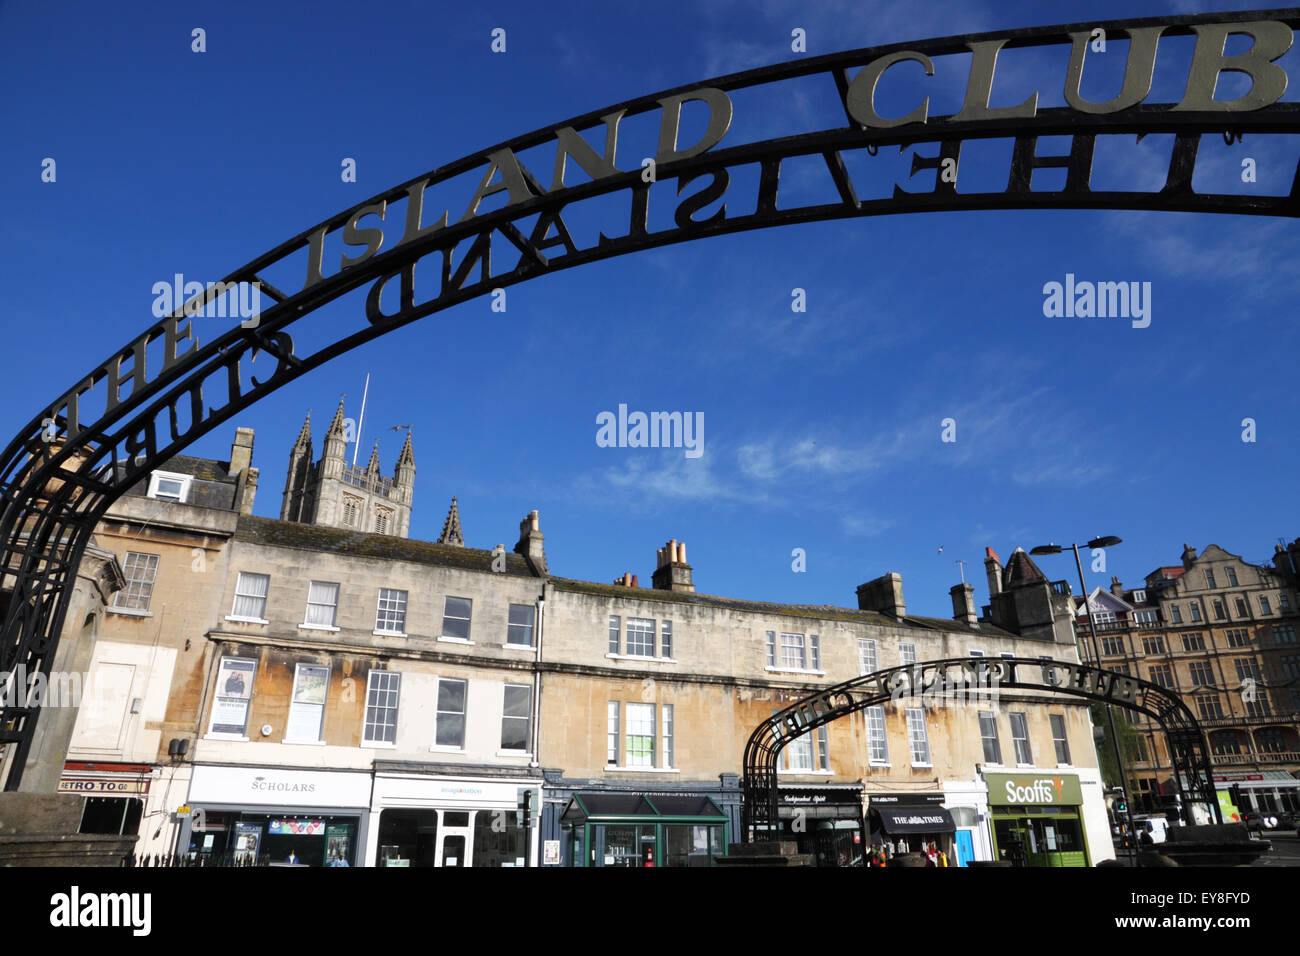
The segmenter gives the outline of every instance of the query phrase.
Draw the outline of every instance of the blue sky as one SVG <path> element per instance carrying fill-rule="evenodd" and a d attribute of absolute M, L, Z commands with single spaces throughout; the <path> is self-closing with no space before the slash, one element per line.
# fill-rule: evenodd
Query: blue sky
<path fill-rule="evenodd" d="M 553 573 L 605 582 L 629 570 L 648 585 L 657 548 L 671 537 L 686 541 L 699 591 L 761 600 L 853 606 L 855 586 L 888 571 L 900 572 L 911 612 L 947 616 L 960 559 L 984 604 L 983 546 L 1000 551 L 1114 533 L 1124 539 L 1090 587 L 1117 575 L 1129 586 L 1160 564 L 1176 563 L 1184 541 L 1266 559 L 1277 537 L 1300 535 L 1294 508 L 1297 331 L 1285 303 L 1295 301 L 1297 228 L 1290 220 L 1142 212 L 990 211 L 881 217 L 785 227 L 687 243 L 559 272 L 510 288 L 504 314 L 476 299 L 397 330 L 290 384 L 189 448 L 190 453 L 225 459 L 236 423 L 254 427 L 261 482 L 256 513 L 277 517 L 289 445 L 312 407 L 316 448 L 342 392 L 355 416 L 367 371 L 372 374 L 359 462 L 378 436 L 384 470 L 390 473 L 404 434 L 387 426 L 413 424 L 418 473 L 412 536 L 436 538 L 454 493 L 470 546 L 514 545 L 521 516 L 538 508 Z M 0 81 L 4 89 L 0 177 L 6 209 L 3 403 L 11 432 L 152 321 L 153 284 L 175 275 L 212 282 L 307 227 L 392 185 L 518 134 L 639 95 L 792 58 L 791 30 L 806 30 L 808 55 L 968 31 L 1251 7 L 1252 3 L 837 3 L 545 4 L 330 3 L 0 4 Z M 1289 190 L 1300 149 L 1258 136 L 1230 148 L 1206 137 L 1195 185 L 1207 191 Z M 1042 286 L 1065 278 L 1152 282 L 1152 325 L 1136 330 L 1126 320 L 1045 318 Z M 725 144 L 842 124 L 824 87 L 809 82 L 775 98 L 740 93 Z M 704 413 L 706 453 L 596 446 L 596 415 L 627 408 Z M 1169 158 L 1168 137 L 1099 145 L 1094 185 L 1158 187 Z M 1046 56 L 1003 55 L 993 105 L 1018 102 L 1037 88 L 1041 106 L 1062 105 L 1063 63 Z M 965 153 L 959 188 L 1004 185 L 1009 144 Z M 1178 100 L 1190 45 L 1164 40 L 1151 102 Z M 968 59 L 938 62 L 930 115 L 959 108 Z M 849 162 L 865 191 L 905 181 L 909 157 L 883 148 L 875 166 Z M 811 202 L 829 186 L 823 170 L 789 164 L 781 184 L 791 203 Z M 920 68 L 881 84 L 880 106 L 915 104 Z M 320 311 L 320 329 L 355 327 L 363 299 L 348 296 Z M 633 123 L 620 144 L 619 167 L 633 168 L 640 154 Z M 753 196 L 737 178 L 725 199 L 740 213 Z M 1067 558 L 1045 558 L 1050 578 L 1075 576 Z M 1239 182 L 1241 157 L 1257 159 L 1258 183 Z M 357 183 L 340 181 L 343 158 L 357 160 Z M 191 52 L 192 28 L 206 29 L 207 52 Z M 57 181 L 41 182 L 42 158 L 57 160 Z M 956 420 L 956 443 L 940 441 L 942 419 Z M 506 29 L 506 53 L 489 49 L 495 27 Z M 807 312 L 792 312 L 792 289 L 806 290 Z M 1257 442 L 1241 441 L 1245 417 L 1257 421 Z M 792 571 L 792 549 L 806 550 L 806 572 Z M 1300 76 L 1295 48 L 1280 63 Z"/>

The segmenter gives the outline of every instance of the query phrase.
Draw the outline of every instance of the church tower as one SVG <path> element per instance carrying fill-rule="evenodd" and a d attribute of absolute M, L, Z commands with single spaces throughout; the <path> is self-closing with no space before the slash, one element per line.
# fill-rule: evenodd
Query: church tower
<path fill-rule="evenodd" d="M 415 473 L 412 439 L 409 430 L 396 463 L 394 477 L 382 476 L 377 440 L 365 468 L 351 466 L 345 458 L 348 442 L 355 439 L 353 420 L 344 417 L 344 403 L 342 399 L 325 434 L 322 457 L 313 463 L 309 414 L 291 451 L 280 517 L 284 520 L 405 537 L 409 535 Z"/>

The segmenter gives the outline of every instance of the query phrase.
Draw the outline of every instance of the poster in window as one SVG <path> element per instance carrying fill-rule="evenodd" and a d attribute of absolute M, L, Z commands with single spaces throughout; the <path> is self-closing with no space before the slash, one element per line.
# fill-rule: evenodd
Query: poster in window
<path fill-rule="evenodd" d="M 211 732 L 243 735 L 246 726 L 248 709 L 256 662 L 248 660 L 222 659 L 217 680 L 217 695 L 214 702 Z"/>
<path fill-rule="evenodd" d="M 344 824 L 342 825 L 331 825 L 326 828 L 326 865 L 336 867 L 349 866 L 351 837 L 352 829 L 351 825 Z"/>
<path fill-rule="evenodd" d="M 297 680 L 294 692 L 294 703 L 321 705 L 325 703 L 329 671 L 329 667 L 302 666 L 298 668 Z"/>
<path fill-rule="evenodd" d="M 239 822 L 235 824 L 234 847 L 234 864 L 239 865 L 252 865 L 256 863 L 260 843 L 261 829 L 260 825 Z"/>

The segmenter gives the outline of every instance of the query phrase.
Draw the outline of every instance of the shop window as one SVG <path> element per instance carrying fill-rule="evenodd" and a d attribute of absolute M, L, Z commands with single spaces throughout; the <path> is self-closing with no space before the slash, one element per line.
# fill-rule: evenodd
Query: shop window
<path fill-rule="evenodd" d="M 375 630 L 383 634 L 404 635 L 408 592 L 404 590 L 380 588 L 378 594 L 377 616 Z"/>
<path fill-rule="evenodd" d="M 534 642 L 535 607 L 531 605 L 510 604 L 508 611 L 507 645 L 519 647 L 532 647 Z"/>
<path fill-rule="evenodd" d="M 1071 761 L 1064 717 L 1063 715 L 1051 714 L 1049 718 L 1057 763 L 1061 765 L 1069 765 Z"/>
<path fill-rule="evenodd" d="M 521 837 L 523 832 L 517 825 L 515 810 L 479 810 L 475 813 L 472 846 L 472 867 L 511 867 L 524 865 L 525 855 Z"/>
<path fill-rule="evenodd" d="M 303 624 L 308 627 L 335 628 L 339 587 L 338 583 L 310 581 L 305 616 Z"/>
<path fill-rule="evenodd" d="M 464 679 L 440 678 L 437 682 L 437 706 L 435 736 L 435 747 L 464 750 L 465 736 L 467 683 Z"/>
<path fill-rule="evenodd" d="M 931 759 L 924 707 L 906 708 L 906 719 L 911 755 L 912 766 L 931 766 Z"/>
<path fill-rule="evenodd" d="M 504 684 L 503 712 L 501 736 L 501 750 L 506 751 L 528 752 L 530 740 L 529 735 L 531 719 L 532 697 L 532 686 L 527 684 Z"/>
<path fill-rule="evenodd" d="M 144 611 L 148 610 L 156 576 L 159 559 L 158 555 L 133 552 L 127 552 L 126 559 L 123 565 L 126 586 L 115 594 L 114 608 Z"/>
<path fill-rule="evenodd" d="M 1022 713 L 1011 713 L 1009 716 L 1016 760 L 1018 764 L 1028 765 L 1033 763 L 1032 751 L 1030 743 L 1026 714 Z"/>
<path fill-rule="evenodd" d="M 449 596 L 445 598 L 444 615 L 441 635 L 442 639 L 465 642 L 470 642 L 470 626 L 472 611 L 472 600 L 458 597 Z"/>
<path fill-rule="evenodd" d="M 884 707 L 879 705 L 867 708 L 865 712 L 868 738 L 868 752 L 870 764 L 874 766 L 887 766 L 889 762 L 887 735 L 887 728 Z"/>
<path fill-rule="evenodd" d="M 257 660 L 223 657 L 220 662 L 209 729 L 210 734 L 243 737 L 246 731 L 249 707 Z"/>
<path fill-rule="evenodd" d="M 238 576 L 231 616 L 236 619 L 261 623 L 267 623 L 265 619 L 266 605 L 269 586 L 269 575 L 241 571 Z"/>
<path fill-rule="evenodd" d="M 979 711 L 979 722 L 983 751 L 984 761 L 989 764 L 1000 765 L 1002 761 L 1001 757 L 1000 742 L 995 712 L 990 711 Z"/>
<path fill-rule="evenodd" d="M 438 830 L 438 811 L 430 809 L 384 809 L 380 815 L 377 865 L 389 867 L 434 867 L 436 859 Z"/>
<path fill-rule="evenodd" d="M 107 797 L 88 797 L 84 799 L 81 821 L 77 832 L 84 834 L 119 835 L 133 835 L 139 832 L 143 804 L 139 798 Z"/>
<path fill-rule="evenodd" d="M 874 639 L 864 638 L 858 638 L 858 654 L 860 675 L 865 675 L 873 673 L 878 669 L 877 644 Z"/>
<path fill-rule="evenodd" d="M 367 744 L 395 744 L 398 705 L 400 694 L 400 674 L 392 671 L 371 670 L 368 677 L 366 713 L 363 740 Z"/>
<path fill-rule="evenodd" d="M 284 741 L 292 743 L 321 743 L 321 738 L 330 668 L 326 666 L 297 664 L 292 697 Z"/>

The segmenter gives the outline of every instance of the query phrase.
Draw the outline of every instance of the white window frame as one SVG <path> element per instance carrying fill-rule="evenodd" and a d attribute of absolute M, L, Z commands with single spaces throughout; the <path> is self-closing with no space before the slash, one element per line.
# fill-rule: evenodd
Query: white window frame
<path fill-rule="evenodd" d="M 900 665 L 916 664 L 918 661 L 916 647 L 915 643 L 901 642 L 898 644 Z"/>
<path fill-rule="evenodd" d="M 368 674 L 366 704 L 363 719 L 363 730 L 362 747 L 390 748 L 396 746 L 397 718 L 400 706 L 401 673 L 397 671 L 372 669 Z M 380 723 L 372 720 L 372 712 L 376 715 L 393 713 L 392 730 L 394 740 L 390 741 L 376 738 L 371 731 L 375 730 L 387 731 L 388 722 Z M 380 687 L 376 685 L 382 682 L 386 686 Z"/>
<path fill-rule="evenodd" d="M 781 763 L 777 771 L 792 774 L 807 774 L 830 775 L 828 724 L 824 724 L 816 728 L 798 736 L 783 748 L 781 755 Z M 808 759 L 806 767 L 800 759 L 800 766 L 795 765 L 795 756 L 804 754 L 806 750 Z"/>
<path fill-rule="evenodd" d="M 981 745 L 985 765 L 998 767 L 1002 766 L 1002 756 L 999 730 L 996 711 L 978 711 L 977 722 L 980 731 Z M 990 740 L 995 754 L 994 758 L 989 758 L 987 752 Z M 993 731 L 991 737 L 985 734 L 986 720 Z"/>
<path fill-rule="evenodd" d="M 261 572 L 239 571 L 238 573 L 231 613 L 226 616 L 226 620 L 266 625 L 270 622 L 264 617 L 236 614 L 241 598 L 261 601 L 261 613 L 265 616 L 269 593 L 270 574 Z M 260 595 L 243 590 L 246 580 L 265 579 L 265 592 Z"/>
<path fill-rule="evenodd" d="M 441 622 L 438 641 L 470 645 L 474 643 L 472 637 L 473 599 L 452 595 L 444 595 L 444 609 Z M 447 603 L 451 600 L 463 601 L 469 604 L 469 612 L 467 618 L 448 614 L 449 607 Z M 463 637 L 446 634 L 446 624 L 448 620 L 464 620 L 467 637 Z"/>
<path fill-rule="evenodd" d="M 858 638 L 858 658 L 860 677 L 874 672 L 879 669 L 877 643 L 875 639 L 867 638 Z"/>
<path fill-rule="evenodd" d="M 1063 714 L 1049 714 L 1049 726 L 1051 730 L 1055 758 L 1059 767 L 1067 767 L 1072 766 L 1067 729 L 1065 723 L 1065 718 Z M 1057 725 L 1059 721 L 1060 737 L 1057 736 Z M 1064 749 L 1064 760 L 1061 754 Z"/>
<path fill-rule="evenodd" d="M 155 471 L 151 474 L 147 497 L 159 500 L 171 501 L 184 504 L 188 502 L 194 476 L 160 471 Z M 177 481 L 181 486 L 180 492 L 176 498 L 158 493 L 158 486 L 161 481 Z"/>
<path fill-rule="evenodd" d="M 1009 712 L 1009 720 L 1011 729 L 1014 755 L 1018 767 L 1033 766 L 1033 761 L 1032 745 L 1030 739 L 1027 715 L 1025 712 Z M 1017 733 L 1017 723 L 1023 734 Z"/>
<path fill-rule="evenodd" d="M 299 629 L 320 630 L 338 632 L 337 620 L 338 606 L 341 588 L 339 582 L 334 582 L 311 580 L 305 605 L 303 622 L 299 625 Z M 314 588 L 333 588 L 333 604 L 318 600 L 312 601 Z M 330 608 L 329 624 L 310 620 L 313 615 L 313 608 Z M 317 598 L 322 597 L 321 592 L 316 591 Z M 318 611 L 316 616 L 321 616 Z"/>
<path fill-rule="evenodd" d="M 535 650 L 536 620 L 536 606 L 531 604 L 523 604 L 509 603 L 507 613 L 507 631 L 505 647 L 531 650 Z M 515 608 L 527 609 L 531 618 L 527 624 L 517 623 L 511 620 Z M 520 643 L 513 640 L 513 635 L 520 629 L 527 629 L 528 643 Z"/>
<path fill-rule="evenodd" d="M 406 636 L 405 626 L 409 597 L 407 589 L 378 588 L 375 628 L 372 633 L 378 636 Z M 397 629 L 382 626 L 391 623 L 397 611 L 401 611 Z M 389 606 L 385 606 L 386 601 Z"/>
<path fill-rule="evenodd" d="M 928 729 L 926 725 L 925 711 L 924 707 L 908 707 L 905 718 L 908 733 L 909 749 L 912 767 L 932 767 L 932 755 L 928 739 Z M 923 749 L 923 754 L 918 746 Z"/>
<path fill-rule="evenodd" d="M 651 659 L 656 658 L 657 640 L 657 621 L 652 618 L 647 619 L 630 617 L 625 622 L 623 642 L 624 652 L 623 656 L 628 658 Z M 642 639 L 648 636 L 648 640 L 638 640 L 638 648 L 648 646 L 650 650 L 648 654 L 639 650 L 633 651 L 633 632 Z M 649 624 L 648 629 L 642 625 Z"/>
<path fill-rule="evenodd" d="M 114 602 L 109 609 L 114 612 L 138 616 L 151 616 L 150 605 L 160 559 L 160 555 L 141 552 L 127 551 L 122 566 L 127 586 L 114 593 Z M 144 600 L 142 606 L 133 606 L 122 603 L 125 596 L 131 593 L 133 587 L 139 585 L 135 598 Z M 144 566 L 148 573 L 147 580 L 142 576 L 132 577 L 131 571 L 141 569 L 141 561 L 132 562 L 132 558 L 153 559 L 144 561 Z"/>
<path fill-rule="evenodd" d="M 462 678 L 439 677 L 435 682 L 433 702 L 434 706 L 434 728 L 433 741 L 429 751 L 461 753 L 465 751 L 468 731 L 469 680 Z M 461 740 L 459 745 L 442 744 L 438 743 L 438 721 L 443 714 L 461 717 Z M 462 709 L 458 711 L 441 709 L 441 691 L 444 683 L 458 683 L 463 686 Z"/>
<path fill-rule="evenodd" d="M 328 701 L 328 691 L 332 670 L 329 664 L 299 662 L 295 666 L 295 671 L 290 702 L 289 715 L 286 721 L 283 743 L 320 745 L 325 743 L 322 736 Z M 321 703 L 298 701 L 300 682 L 304 669 L 323 670 L 325 674 L 325 693 Z M 295 708 L 315 708 L 320 707 L 315 738 L 289 736 L 291 726 L 297 722 L 294 716 Z"/>
<path fill-rule="evenodd" d="M 529 683 L 512 683 L 508 682 L 503 684 L 502 697 L 502 708 L 501 737 L 504 738 L 507 721 L 524 721 L 524 745 L 523 749 L 506 747 L 504 739 L 500 740 L 501 745 L 497 755 L 514 756 L 525 756 L 529 754 L 531 749 L 532 713 L 532 705 L 533 685 Z M 525 691 L 527 696 L 525 710 L 522 716 L 517 714 L 513 715 L 507 713 L 507 699 L 512 689 Z"/>
<path fill-rule="evenodd" d="M 612 772 L 675 773 L 681 772 L 675 765 L 675 728 L 674 709 L 672 704 L 641 701 L 624 701 L 609 700 L 607 704 L 606 759 L 605 769 Z M 649 707 L 651 716 L 650 734 L 636 734 L 635 736 L 649 738 L 651 746 L 651 758 L 649 763 L 629 764 L 627 742 L 631 735 L 631 716 L 626 709 L 630 707 Z"/>
<path fill-rule="evenodd" d="M 624 734 L 622 743 L 624 764 L 629 768 L 646 769 L 655 767 L 658 748 L 656 739 L 657 733 L 656 705 L 651 702 L 629 702 L 624 705 Z M 638 754 L 634 763 L 630 745 L 633 737 L 639 740 L 649 740 L 649 749 L 648 760 L 644 754 Z M 645 719 L 647 712 L 649 716 L 648 729 Z M 634 714 L 636 718 L 635 728 L 639 731 L 634 734 Z"/>
<path fill-rule="evenodd" d="M 890 766 L 887 725 L 885 711 L 883 705 L 875 705 L 864 710 L 866 724 L 868 747 L 868 760 L 870 766 Z"/>

